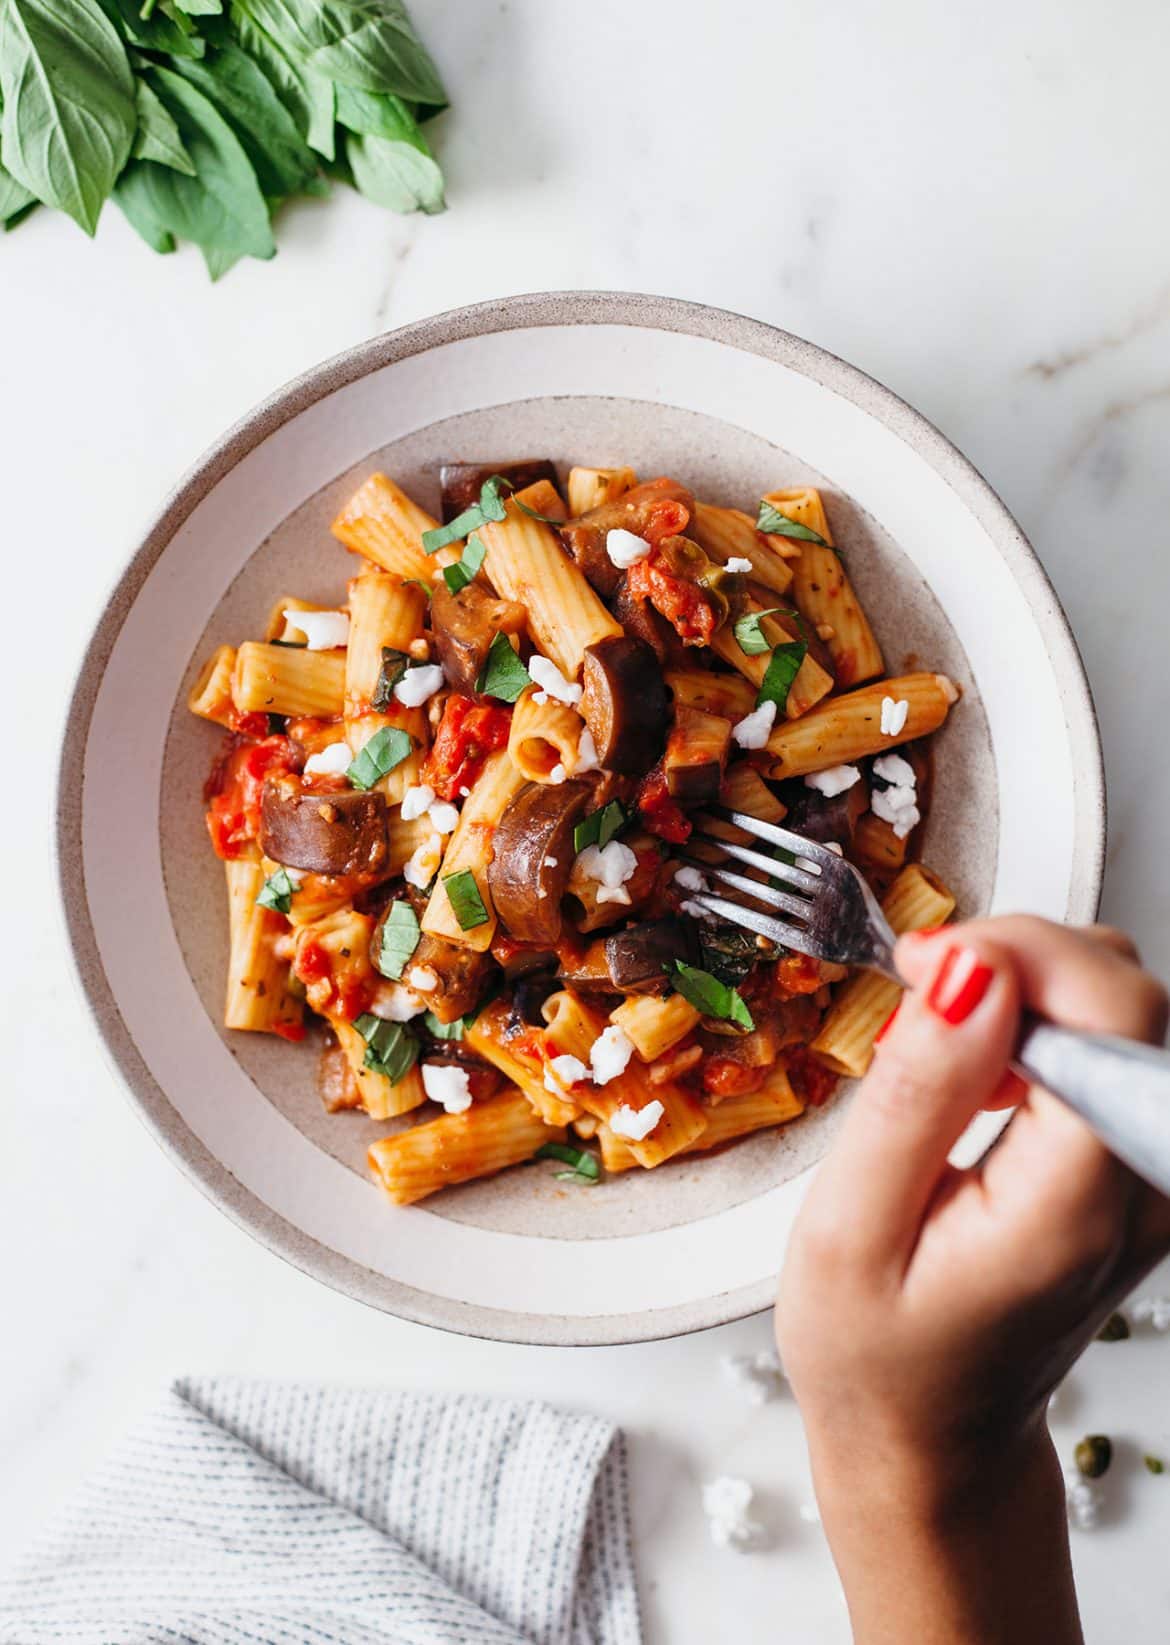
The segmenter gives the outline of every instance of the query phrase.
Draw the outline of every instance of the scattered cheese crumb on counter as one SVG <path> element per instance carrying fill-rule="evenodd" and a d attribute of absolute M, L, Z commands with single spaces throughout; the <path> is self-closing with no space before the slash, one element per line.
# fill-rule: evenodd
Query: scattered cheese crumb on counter
<path fill-rule="evenodd" d="M 806 1523 L 813 1524 L 820 1524 L 820 1518 L 819 1511 L 814 1501 L 800 1504 L 798 1511 L 800 1519 Z"/>
<path fill-rule="evenodd" d="M 750 1517 L 750 1510 L 754 1497 L 753 1487 L 744 1479 L 724 1475 L 706 1483 L 702 1489 L 702 1504 L 708 1518 L 711 1537 L 716 1546 L 746 1550 L 759 1544 L 764 1536 L 764 1525 Z"/>
<path fill-rule="evenodd" d="M 724 1377 L 753 1405 L 762 1406 L 780 1393 L 786 1384 L 779 1356 L 774 1350 L 764 1350 L 754 1354 L 723 1356 L 720 1363 Z"/>
<path fill-rule="evenodd" d="M 550 697 L 566 705 L 573 706 L 581 700 L 583 692 L 582 686 L 570 682 L 550 659 L 536 653 L 529 660 L 527 667 L 530 676 L 539 689 L 535 695 L 535 702 L 543 703 Z"/>
<path fill-rule="evenodd" d="M 590 1063 L 594 1082 L 598 1085 L 605 1085 L 624 1072 L 634 1052 L 634 1044 L 618 1024 L 610 1024 L 593 1044 L 590 1050 Z"/>
<path fill-rule="evenodd" d="M 627 569 L 636 563 L 648 557 L 652 551 L 652 545 L 645 539 L 623 528 L 615 528 L 606 533 L 606 552 L 612 564 L 621 569 Z"/>
<path fill-rule="evenodd" d="M 666 1111 L 661 1101 L 654 1099 L 639 1111 L 627 1105 L 620 1106 L 609 1119 L 609 1126 L 614 1135 L 633 1141 L 643 1141 L 656 1127 Z"/>
<path fill-rule="evenodd" d="M 909 702 L 904 699 L 896 700 L 884 695 L 882 700 L 880 728 L 882 735 L 897 736 L 903 731 L 909 714 Z"/>
<path fill-rule="evenodd" d="M 330 744 L 322 750 L 309 756 L 303 768 L 304 775 L 345 775 L 354 760 L 354 756 L 347 743 L 341 741 Z"/>
<path fill-rule="evenodd" d="M 1148 1323 L 1159 1333 L 1170 1331 L 1170 1297 L 1148 1297 L 1140 1299 L 1131 1306 L 1129 1311 L 1133 1320 L 1138 1323 Z"/>
<path fill-rule="evenodd" d="M 1078 1473 L 1070 1473 L 1065 1475 L 1066 1501 L 1069 1522 L 1072 1527 L 1079 1530 L 1089 1530 L 1096 1527 L 1103 1502 L 1102 1491 Z"/>
<path fill-rule="evenodd" d="M 394 688 L 394 698 L 406 707 L 419 707 L 443 687 L 445 682 L 442 668 L 435 663 L 409 668 Z"/>
<path fill-rule="evenodd" d="M 861 773 L 858 767 L 846 764 L 833 767 L 806 775 L 804 779 L 805 786 L 818 792 L 828 798 L 832 798 L 850 789 L 861 779 Z"/>
<path fill-rule="evenodd" d="M 427 1096 L 430 1100 L 440 1104 L 449 1115 L 465 1112 L 472 1103 L 469 1075 L 466 1070 L 448 1065 L 423 1063 L 421 1067 L 422 1082 Z"/>
<path fill-rule="evenodd" d="M 732 731 L 732 738 L 738 746 L 747 749 L 759 749 L 764 747 L 772 730 L 776 718 L 777 704 L 769 699 L 735 724 Z"/>
<path fill-rule="evenodd" d="M 328 650 L 347 646 L 350 628 L 350 619 L 347 613 L 331 610 L 311 612 L 287 608 L 282 613 L 287 624 L 294 630 L 305 634 L 309 651 Z"/>

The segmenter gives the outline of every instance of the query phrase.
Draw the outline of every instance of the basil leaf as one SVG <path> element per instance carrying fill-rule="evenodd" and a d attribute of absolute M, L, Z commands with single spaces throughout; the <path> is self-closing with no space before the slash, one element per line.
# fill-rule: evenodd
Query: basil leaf
<path fill-rule="evenodd" d="M 427 1011 L 424 1015 L 423 1020 L 426 1028 L 433 1038 L 444 1041 L 460 1041 L 464 1038 L 465 1024 L 469 1019 L 461 1017 L 448 1024 L 441 1023 L 432 1011 Z"/>
<path fill-rule="evenodd" d="M 538 521 L 558 527 L 566 523 L 563 519 L 557 516 L 547 516 L 530 507 L 518 497 L 514 497 L 513 500 L 517 508 L 525 514 Z"/>
<path fill-rule="evenodd" d="M 201 91 L 176 72 L 159 66 L 149 71 L 151 83 L 174 118 L 198 174 L 192 178 L 150 161 L 133 161 L 119 179 L 114 196 L 137 229 L 143 216 L 176 237 L 199 244 L 214 278 L 244 254 L 267 259 L 275 254 L 267 207 L 246 153 L 228 123 Z"/>
<path fill-rule="evenodd" d="M 172 14 L 158 6 L 152 11 L 139 0 L 98 0 L 99 5 L 119 33 L 130 43 L 143 49 L 168 53 L 173 56 L 202 57 L 206 48 L 205 42 L 194 30 L 194 26 L 182 13 Z"/>
<path fill-rule="evenodd" d="M 173 5 L 179 10 L 191 16 L 218 15 L 222 13 L 223 7 L 222 0 L 172 0 Z"/>
<path fill-rule="evenodd" d="M 432 587 L 421 579 L 413 578 L 403 579 L 403 586 L 417 586 L 422 590 L 428 602 L 429 602 L 432 596 Z"/>
<path fill-rule="evenodd" d="M 381 652 L 381 664 L 371 701 L 371 706 L 378 711 L 390 707 L 394 701 L 394 688 L 404 675 L 411 660 L 408 654 L 394 648 L 383 646 Z"/>
<path fill-rule="evenodd" d="M 195 175 L 195 167 L 184 145 L 177 125 L 169 112 L 145 79 L 138 77 L 134 83 L 138 116 L 138 126 L 131 154 L 136 158 L 152 161 L 191 176 Z"/>
<path fill-rule="evenodd" d="M 294 58 L 336 82 L 376 93 L 394 93 L 409 100 L 442 108 L 448 101 L 437 71 L 413 30 L 401 0 L 246 0 L 248 13 Z"/>
<path fill-rule="evenodd" d="M 461 870 L 442 877 L 442 882 L 446 890 L 449 903 L 462 930 L 470 930 L 488 922 L 489 917 L 473 872 L 469 870 Z"/>
<path fill-rule="evenodd" d="M 570 1170 L 554 1173 L 557 1181 L 575 1181 L 583 1185 L 595 1185 L 599 1179 L 600 1171 L 596 1157 L 588 1151 L 557 1142 L 548 1142 L 537 1149 L 532 1158 L 554 1160 L 570 1166 Z"/>
<path fill-rule="evenodd" d="M 283 866 L 266 879 L 255 900 L 256 906 L 264 907 L 285 915 L 289 914 L 291 907 L 291 901 L 297 885 Z"/>
<path fill-rule="evenodd" d="M 724 984 L 714 975 L 676 960 L 671 982 L 676 992 L 686 999 L 704 1015 L 732 1022 L 750 1031 L 755 1025 L 747 1006 L 737 990 Z"/>
<path fill-rule="evenodd" d="M 239 44 L 262 68 L 311 149 L 331 160 L 335 152 L 335 92 L 332 82 L 291 58 L 250 15 L 243 0 L 233 0 L 230 11 L 231 25 Z"/>
<path fill-rule="evenodd" d="M 493 475 L 483 482 L 479 500 L 444 526 L 437 527 L 422 534 L 421 541 L 425 553 L 430 554 L 451 543 L 466 538 L 486 523 L 502 521 L 506 516 L 506 508 L 500 498 L 500 488 L 511 489 L 510 484 L 503 476 Z"/>
<path fill-rule="evenodd" d="M 414 740 L 407 732 L 395 727 L 383 727 L 370 738 L 348 768 L 346 774 L 349 781 L 356 788 L 368 790 L 406 759 L 414 747 Z"/>
<path fill-rule="evenodd" d="M 476 683 L 477 692 L 512 704 L 532 682 L 527 669 L 503 633 L 497 633 L 493 639 L 484 666 Z"/>
<path fill-rule="evenodd" d="M 749 656 L 760 655 L 770 650 L 770 642 L 764 635 L 760 626 L 763 618 L 776 614 L 784 608 L 776 607 L 749 613 L 741 617 L 735 622 L 733 630 L 736 641 L 743 653 Z"/>
<path fill-rule="evenodd" d="M 35 196 L 20 184 L 0 165 L 0 222 L 7 228 L 15 227 L 32 208 L 38 203 Z"/>
<path fill-rule="evenodd" d="M 418 920 L 411 905 L 405 901 L 394 901 L 382 925 L 379 951 L 375 961 L 376 969 L 389 980 L 400 980 L 406 965 L 418 945 L 421 933 Z"/>
<path fill-rule="evenodd" d="M 797 675 L 808 651 L 808 644 L 804 639 L 778 644 L 774 649 L 756 699 L 756 707 L 770 700 L 776 702 L 778 715 L 784 712 L 791 686 Z"/>
<path fill-rule="evenodd" d="M 603 808 L 590 814 L 575 826 L 573 840 L 575 853 L 579 854 L 591 845 L 597 845 L 600 850 L 618 834 L 628 821 L 627 813 L 619 800 L 612 800 Z"/>
<path fill-rule="evenodd" d="M 778 535 L 790 538 L 810 541 L 826 547 L 830 546 L 819 533 L 784 514 L 772 504 L 761 499 L 756 525 L 756 529 L 770 535 Z"/>
<path fill-rule="evenodd" d="M 445 210 L 443 177 L 440 169 L 429 153 L 410 143 L 369 135 L 349 133 L 346 139 L 346 155 L 351 168 L 354 184 L 358 191 L 376 204 L 399 213 L 407 213 L 420 210 L 431 215 Z"/>
<path fill-rule="evenodd" d="M 450 592 L 455 595 L 471 583 L 482 566 L 487 552 L 478 534 L 473 533 L 468 539 L 463 555 L 458 563 L 443 568 L 443 577 Z"/>
<path fill-rule="evenodd" d="M 418 1042 L 402 1024 L 386 1021 L 367 1013 L 360 1016 L 355 1020 L 354 1026 L 366 1042 L 367 1048 L 363 1059 L 365 1067 L 384 1076 L 393 1084 L 397 1084 L 415 1063 L 419 1050 Z"/>
<path fill-rule="evenodd" d="M 317 161 L 261 67 L 246 52 L 227 42 L 205 61 L 179 60 L 174 69 L 213 103 L 233 130 L 248 157 L 263 195 L 273 199 L 299 192 L 317 172 Z"/>
<path fill-rule="evenodd" d="M 130 153 L 137 125 L 133 78 L 122 40 L 96 0 L 5 0 L 0 7 L 0 97 L 3 101 L 0 141 L 5 168 L 16 181 L 43 202 L 66 212 L 90 235 L 94 234 L 100 211 Z"/>

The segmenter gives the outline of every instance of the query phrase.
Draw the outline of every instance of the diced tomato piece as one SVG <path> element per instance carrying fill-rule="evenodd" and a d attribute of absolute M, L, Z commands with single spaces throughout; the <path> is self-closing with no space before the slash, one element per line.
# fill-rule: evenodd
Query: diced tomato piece
<path fill-rule="evenodd" d="M 702 1086 L 710 1095 L 721 1098 L 743 1095 L 759 1090 L 764 1083 L 768 1072 L 767 1066 L 750 1066 L 739 1062 L 732 1058 L 715 1056 L 709 1059 L 701 1067 Z"/>
<path fill-rule="evenodd" d="M 243 736 L 256 739 L 266 738 L 269 733 L 269 714 L 262 712 L 242 713 L 232 710 L 232 730 Z"/>
<path fill-rule="evenodd" d="M 494 704 L 478 704 L 466 696 L 453 694 L 446 701 L 442 718 L 421 775 L 421 781 L 433 788 L 438 796 L 445 800 L 456 799 L 463 788 L 471 788 L 488 756 L 506 746 L 510 730 L 511 709 Z"/>
<path fill-rule="evenodd" d="M 637 562 L 627 571 L 627 590 L 631 596 L 646 600 L 673 626 L 684 644 L 709 645 L 717 625 L 717 614 L 711 601 L 697 584 L 670 571 L 663 555 L 658 551 Z"/>
<path fill-rule="evenodd" d="M 323 948 L 311 939 L 300 944 L 297 954 L 294 969 L 299 978 L 306 983 L 311 983 L 329 975 L 331 968 L 329 956 Z"/>
<path fill-rule="evenodd" d="M 681 534 L 689 522 L 690 514 L 685 505 L 678 500 L 664 497 L 649 504 L 646 513 L 646 520 L 639 534 L 655 545 L 665 537 Z"/>
<path fill-rule="evenodd" d="M 838 1083 L 839 1076 L 827 1068 L 812 1054 L 807 1046 L 797 1046 L 785 1052 L 783 1059 L 789 1078 L 795 1092 L 811 1107 L 821 1107 L 832 1095 Z"/>
<path fill-rule="evenodd" d="M 289 772 L 293 766 L 292 746 L 286 736 L 272 736 L 253 743 L 233 735 L 213 769 L 205 789 L 205 797 L 209 803 L 207 822 L 214 849 L 221 858 L 236 858 L 245 846 L 259 836 L 261 793 L 268 774 Z"/>
<path fill-rule="evenodd" d="M 814 993 L 823 985 L 819 962 L 813 957 L 798 953 L 789 953 L 779 960 L 776 967 L 776 985 L 778 993 L 787 998 Z"/>
<path fill-rule="evenodd" d="M 273 1023 L 273 1032 L 291 1042 L 301 1042 L 305 1037 L 306 1032 L 303 1022 L 291 1018 L 290 1020 L 278 1020 Z"/>
<path fill-rule="evenodd" d="M 669 792 L 663 766 L 660 761 L 643 779 L 638 790 L 636 804 L 647 829 L 670 843 L 682 844 L 692 832 L 692 825 Z"/>

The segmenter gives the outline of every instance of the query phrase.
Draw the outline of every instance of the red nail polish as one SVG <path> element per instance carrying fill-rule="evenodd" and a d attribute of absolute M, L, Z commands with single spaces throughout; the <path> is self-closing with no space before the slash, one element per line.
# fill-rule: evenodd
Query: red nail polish
<path fill-rule="evenodd" d="M 973 949 L 955 944 L 948 947 L 926 997 L 927 1006 L 938 1017 L 952 1026 L 960 1024 L 970 1016 L 985 996 L 994 974 L 992 968 L 982 963 Z"/>
<path fill-rule="evenodd" d="M 930 925 L 904 934 L 912 940 L 926 939 L 932 937 L 944 928 L 940 925 Z"/>
<path fill-rule="evenodd" d="M 892 1026 L 901 1006 L 901 1000 L 899 1000 L 878 1031 L 874 1038 L 874 1046 L 880 1043 Z"/>

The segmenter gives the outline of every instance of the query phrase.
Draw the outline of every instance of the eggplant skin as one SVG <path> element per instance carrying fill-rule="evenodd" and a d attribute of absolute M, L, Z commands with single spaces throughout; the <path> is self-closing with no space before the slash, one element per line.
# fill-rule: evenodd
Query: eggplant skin
<path fill-rule="evenodd" d="M 609 979 L 615 990 L 625 993 L 666 993 L 667 971 L 674 960 L 689 961 L 692 957 L 692 945 L 688 923 L 675 918 L 637 923 L 604 938 L 605 961 Z"/>
<path fill-rule="evenodd" d="M 670 719 L 671 700 L 656 655 L 644 641 L 626 635 L 609 637 L 585 648 L 581 711 L 595 744 L 600 765 L 606 770 L 641 776 L 653 766 L 663 751 Z"/>
<path fill-rule="evenodd" d="M 857 820 L 868 803 L 868 787 L 862 780 L 836 796 L 828 797 L 804 786 L 803 782 L 794 782 L 785 788 L 784 797 L 789 810 L 784 825 L 815 841 L 836 843 L 847 849 L 851 843 Z"/>
<path fill-rule="evenodd" d="M 602 597 L 608 599 L 617 592 L 623 574 L 609 559 L 606 549 L 607 531 L 621 528 L 642 536 L 655 521 L 660 530 L 665 516 L 668 530 L 681 531 L 694 511 L 694 494 L 679 482 L 663 477 L 634 487 L 620 498 L 597 508 L 560 527 L 562 542 L 587 579 Z"/>
<path fill-rule="evenodd" d="M 488 884 L 497 915 L 514 939 L 553 946 L 560 938 L 562 925 L 561 903 L 574 861 L 573 828 L 593 805 L 596 784 L 580 779 L 557 785 L 529 783 L 519 790 L 504 812 L 493 834 L 493 857 L 488 869 Z"/>
<path fill-rule="evenodd" d="M 455 1021 L 473 1009 L 487 983 L 493 964 L 490 954 L 473 952 L 428 933 L 423 933 L 404 970 L 404 980 L 409 988 L 408 974 L 417 969 L 431 971 L 437 979 L 435 988 L 426 992 L 415 990 L 439 1022 L 447 1024 Z M 381 951 L 382 929 L 393 903 L 389 903 L 372 931 L 370 946 L 371 962 L 378 970 L 377 959 Z"/>
<path fill-rule="evenodd" d="M 304 790 L 295 778 L 270 777 L 265 781 L 261 798 L 260 844 L 265 855 L 286 866 L 332 876 L 377 873 L 384 870 L 388 855 L 387 808 L 384 796 L 376 791 L 315 792 Z"/>
<path fill-rule="evenodd" d="M 543 479 L 557 485 L 557 471 L 550 459 L 536 459 L 497 465 L 490 465 L 462 462 L 443 464 L 439 470 L 442 495 L 441 509 L 443 522 L 447 523 L 479 501 L 483 483 L 496 474 L 509 481 L 515 490 L 522 490 Z"/>

